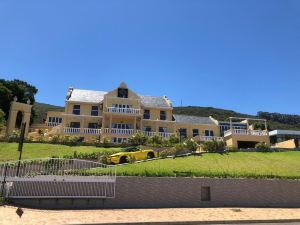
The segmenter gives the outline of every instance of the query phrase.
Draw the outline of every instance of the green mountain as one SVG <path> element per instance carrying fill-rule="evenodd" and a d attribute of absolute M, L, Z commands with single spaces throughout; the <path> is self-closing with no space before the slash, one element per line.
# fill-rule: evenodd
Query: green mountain
<path fill-rule="evenodd" d="M 48 111 L 64 111 L 64 107 L 58 106 L 56 106 L 48 104 L 36 102 L 35 103 L 33 107 L 34 107 L 36 116 L 34 118 L 33 122 L 34 124 L 43 123 L 46 118 L 46 115 Z"/>
<path fill-rule="evenodd" d="M 259 118 L 263 118 L 268 120 L 268 125 L 271 130 L 278 129 L 296 130 L 300 130 L 300 115 L 291 115 L 275 113 L 259 112 L 255 115 L 243 114 L 232 110 L 228 110 L 211 107 L 187 106 L 182 107 L 174 107 L 173 113 L 178 114 L 191 115 L 198 116 L 202 116 L 206 117 L 211 116 L 220 121 L 227 121 L 229 117 L 236 117 Z M 36 116 L 34 119 L 34 123 L 43 123 L 44 119 L 46 119 L 46 115 L 47 111 L 64 111 L 64 107 L 41 103 L 36 102 L 34 106 L 36 112 Z"/>

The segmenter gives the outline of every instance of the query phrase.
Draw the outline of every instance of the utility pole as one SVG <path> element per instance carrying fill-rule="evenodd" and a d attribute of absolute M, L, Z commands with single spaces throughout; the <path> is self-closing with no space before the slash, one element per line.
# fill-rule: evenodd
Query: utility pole
<path fill-rule="evenodd" d="M 25 122 L 23 123 L 22 123 L 20 136 L 19 141 L 18 149 L 19 153 L 19 158 L 17 170 L 16 176 L 19 176 L 20 165 L 22 156 L 23 145 L 24 141 L 25 132 L 26 126 L 26 122 Z"/>

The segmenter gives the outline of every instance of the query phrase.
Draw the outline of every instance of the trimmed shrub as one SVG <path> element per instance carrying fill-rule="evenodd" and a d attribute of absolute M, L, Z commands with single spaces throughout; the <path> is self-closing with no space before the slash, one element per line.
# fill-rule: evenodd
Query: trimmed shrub
<path fill-rule="evenodd" d="M 170 144 L 176 144 L 180 142 L 180 140 L 178 136 L 176 135 L 172 135 L 168 138 L 170 139 L 168 140 Z"/>
<path fill-rule="evenodd" d="M 203 143 L 202 145 L 202 149 L 207 152 L 220 152 L 225 150 L 225 143 L 223 142 L 218 142 L 214 140 L 210 141 L 208 141 Z"/>
<path fill-rule="evenodd" d="M 184 146 L 189 150 L 193 152 L 195 152 L 198 148 L 199 147 L 198 144 L 193 140 L 195 139 L 190 138 L 192 139 L 189 139 L 184 142 Z"/>
<path fill-rule="evenodd" d="M 270 146 L 264 142 L 260 142 L 259 144 L 258 142 L 255 146 L 255 149 L 266 152 L 271 150 Z"/>
<path fill-rule="evenodd" d="M 155 135 L 151 137 L 148 142 L 150 144 L 158 145 L 162 145 L 163 141 L 163 138 L 161 136 Z"/>
<path fill-rule="evenodd" d="M 148 137 L 142 132 L 137 132 L 128 139 L 128 143 L 132 145 L 145 145 L 147 143 L 148 139 Z"/>

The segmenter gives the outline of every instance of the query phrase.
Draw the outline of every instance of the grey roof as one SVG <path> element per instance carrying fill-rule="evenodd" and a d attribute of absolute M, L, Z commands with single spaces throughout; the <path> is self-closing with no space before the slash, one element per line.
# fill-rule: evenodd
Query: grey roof
<path fill-rule="evenodd" d="M 213 124 L 211 125 L 215 124 L 213 120 L 211 118 L 207 117 L 201 117 L 195 116 L 183 115 L 176 114 L 172 115 L 174 116 L 176 122 L 183 123 L 200 124 Z"/>
<path fill-rule="evenodd" d="M 101 91 L 84 90 L 78 89 L 74 89 L 68 101 L 81 102 L 98 103 L 99 103 L 103 100 L 104 96 L 107 92 Z"/>
<path fill-rule="evenodd" d="M 142 105 L 146 107 L 150 107 L 167 108 L 172 108 L 164 97 L 160 96 L 146 96 L 140 95 Z"/>
<path fill-rule="evenodd" d="M 300 131 L 294 130 L 274 130 L 269 132 L 269 136 L 282 135 L 300 135 Z"/>

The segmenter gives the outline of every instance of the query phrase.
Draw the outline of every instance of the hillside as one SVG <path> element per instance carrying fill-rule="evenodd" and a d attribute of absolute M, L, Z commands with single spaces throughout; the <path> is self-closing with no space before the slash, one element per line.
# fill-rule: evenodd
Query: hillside
<path fill-rule="evenodd" d="M 271 130 L 277 129 L 300 130 L 300 123 L 298 122 L 300 117 L 299 115 L 285 115 L 285 114 L 258 112 L 259 117 L 256 115 L 243 114 L 232 110 L 228 110 L 211 107 L 189 106 L 182 107 L 174 107 L 174 113 L 179 114 L 199 116 L 206 116 L 204 117 L 212 116 L 216 119 L 222 121 L 227 121 L 229 117 L 237 117 L 260 118 L 264 118 L 268 119 L 268 125 Z M 43 119 L 45 119 L 47 111 L 63 111 L 64 107 L 41 103 L 36 102 L 34 106 L 37 115 L 34 120 L 34 123 L 43 123 Z M 289 120 L 296 122 L 289 122 Z M 285 120 L 281 119 L 285 117 Z M 297 120 L 291 120 L 295 118 Z"/>
<path fill-rule="evenodd" d="M 64 111 L 64 107 L 51 105 L 50 104 L 40 103 L 36 102 L 33 107 L 34 107 L 35 112 L 36 116 L 34 118 L 33 123 L 37 124 L 38 123 L 43 123 L 44 119 L 46 119 L 46 115 L 48 111 Z"/>

